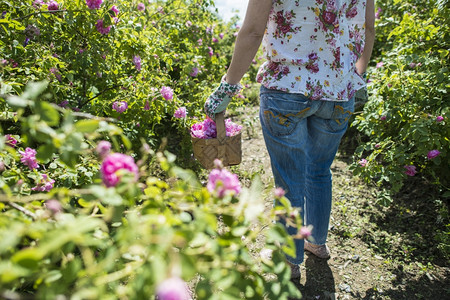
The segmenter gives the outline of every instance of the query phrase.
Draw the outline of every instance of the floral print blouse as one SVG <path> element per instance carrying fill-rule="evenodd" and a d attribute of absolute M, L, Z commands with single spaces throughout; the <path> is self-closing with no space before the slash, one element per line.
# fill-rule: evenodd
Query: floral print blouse
<path fill-rule="evenodd" d="M 347 101 L 354 95 L 355 91 L 365 86 L 364 80 L 357 74 L 355 63 L 361 55 L 364 47 L 365 27 L 364 28 L 366 0 L 274 0 L 263 42 L 263 49 L 267 59 L 258 70 L 257 80 L 267 88 L 280 90 L 291 93 L 301 93 L 314 100 Z"/>

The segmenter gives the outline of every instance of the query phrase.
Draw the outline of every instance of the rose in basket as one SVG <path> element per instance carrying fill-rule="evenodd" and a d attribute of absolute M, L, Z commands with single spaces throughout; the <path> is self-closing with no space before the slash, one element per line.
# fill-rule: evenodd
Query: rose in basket
<path fill-rule="evenodd" d="M 216 115 L 216 121 L 219 126 L 216 126 L 216 124 L 212 119 L 208 118 L 201 122 L 192 125 L 190 131 L 194 154 L 195 158 L 201 163 L 203 167 L 210 169 L 214 167 L 214 160 L 219 159 L 222 161 L 224 166 L 236 165 L 240 163 L 242 154 L 241 149 L 241 132 L 242 126 L 234 123 L 229 119 L 224 120 L 224 115 L 221 113 Z"/>
<path fill-rule="evenodd" d="M 208 118 L 201 122 L 196 123 L 191 126 L 191 136 L 201 139 L 209 139 L 217 137 L 217 131 L 215 122 L 212 119 Z M 226 136 L 229 137 L 234 136 L 240 133 L 242 126 L 232 122 L 230 119 L 226 119 L 225 124 Z"/>

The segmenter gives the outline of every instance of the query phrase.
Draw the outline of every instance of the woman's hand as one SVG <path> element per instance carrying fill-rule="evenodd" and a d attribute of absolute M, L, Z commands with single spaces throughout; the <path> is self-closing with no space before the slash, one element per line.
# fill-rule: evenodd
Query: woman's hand
<path fill-rule="evenodd" d="M 234 96 L 238 94 L 242 88 L 242 85 L 238 84 L 229 84 L 226 80 L 226 76 L 224 76 L 221 81 L 219 86 L 207 99 L 204 105 L 204 109 L 207 116 L 214 120 L 215 118 L 215 114 L 219 113 L 225 110 L 232 98 Z"/>

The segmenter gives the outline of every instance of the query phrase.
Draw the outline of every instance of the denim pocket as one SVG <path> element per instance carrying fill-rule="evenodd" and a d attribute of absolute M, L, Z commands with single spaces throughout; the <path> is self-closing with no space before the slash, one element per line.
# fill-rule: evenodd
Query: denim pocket
<path fill-rule="evenodd" d="M 295 129 L 299 121 L 305 117 L 306 117 L 311 108 L 311 102 L 308 98 L 298 94 L 291 94 L 276 92 L 267 92 L 261 94 L 261 115 L 263 124 L 272 135 L 280 137 L 290 135 Z"/>
<path fill-rule="evenodd" d="M 328 126 L 331 130 L 336 132 L 346 128 L 349 120 L 354 111 L 354 98 L 353 98 L 348 101 L 344 102 L 334 102 L 334 108 L 333 113 L 332 113 L 330 118 L 327 123 Z"/>

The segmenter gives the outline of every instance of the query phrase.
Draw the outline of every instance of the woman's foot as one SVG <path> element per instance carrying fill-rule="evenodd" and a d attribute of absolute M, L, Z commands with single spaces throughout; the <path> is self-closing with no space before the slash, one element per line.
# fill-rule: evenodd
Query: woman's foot
<path fill-rule="evenodd" d="M 316 245 L 305 241 L 304 246 L 304 250 L 305 250 L 313 254 L 318 257 L 323 259 L 327 259 L 330 258 L 330 252 L 328 247 L 326 244 L 322 245 Z"/>
<path fill-rule="evenodd" d="M 288 261 L 287 262 L 291 269 L 291 279 L 300 279 L 301 275 L 300 266 L 295 264 L 293 264 Z"/>

